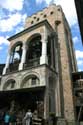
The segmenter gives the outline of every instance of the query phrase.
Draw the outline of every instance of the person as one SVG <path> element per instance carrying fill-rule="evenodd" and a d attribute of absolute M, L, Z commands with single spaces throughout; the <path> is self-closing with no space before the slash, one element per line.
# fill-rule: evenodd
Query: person
<path fill-rule="evenodd" d="M 4 123 L 5 125 L 9 125 L 10 119 L 9 111 L 8 113 L 7 111 L 4 117 Z"/>
<path fill-rule="evenodd" d="M 27 111 L 23 120 L 25 123 L 25 125 L 31 125 L 32 123 L 32 113 L 30 109 L 29 108 L 28 113 Z"/>
<path fill-rule="evenodd" d="M 38 117 L 38 113 L 36 109 L 33 113 L 33 119 L 37 119 Z"/>
<path fill-rule="evenodd" d="M 10 116 L 10 125 L 16 125 L 16 117 L 15 113 L 12 113 L 11 111 Z"/>
<path fill-rule="evenodd" d="M 3 110 L 0 114 L 0 125 L 4 125 L 4 113 Z"/>
<path fill-rule="evenodd" d="M 35 125 L 36 121 L 38 118 L 38 111 L 36 110 L 34 110 L 32 118 L 32 124 Z"/>
<path fill-rule="evenodd" d="M 23 116 L 22 111 L 18 111 L 17 115 L 16 124 L 17 125 L 22 125 L 22 120 Z"/>

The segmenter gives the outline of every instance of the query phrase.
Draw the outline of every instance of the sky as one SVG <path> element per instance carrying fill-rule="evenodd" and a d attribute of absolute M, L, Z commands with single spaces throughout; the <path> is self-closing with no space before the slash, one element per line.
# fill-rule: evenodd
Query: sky
<path fill-rule="evenodd" d="M 79 71 L 83 71 L 83 46 L 81 40 L 79 28 L 76 12 L 74 1 L 75 0 L 0 0 L 0 64 L 5 63 L 6 61 L 7 54 L 8 50 L 9 43 L 7 39 L 8 38 L 13 35 L 14 35 L 19 32 L 23 30 L 25 28 L 23 28 L 25 21 L 25 19 L 29 16 L 30 16 L 34 13 L 39 12 L 37 11 L 41 10 L 46 7 L 53 3 L 55 3 L 57 5 L 61 5 L 67 19 L 71 29 L 72 36 L 75 52 L 77 61 L 78 69 Z"/>

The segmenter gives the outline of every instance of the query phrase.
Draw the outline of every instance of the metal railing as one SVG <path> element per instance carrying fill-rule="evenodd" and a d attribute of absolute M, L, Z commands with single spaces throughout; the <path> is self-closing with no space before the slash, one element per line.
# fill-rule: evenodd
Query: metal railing
<path fill-rule="evenodd" d="M 37 66 L 40 64 L 40 58 L 37 58 L 33 59 L 27 60 L 29 61 L 24 64 L 24 68 Z"/>
<path fill-rule="evenodd" d="M 15 64 L 10 64 L 8 70 L 7 68 L 7 73 L 15 71 L 19 71 L 18 70 L 19 63 L 13 63 Z"/>
<path fill-rule="evenodd" d="M 34 58 L 36 59 L 27 60 L 29 61 L 24 64 L 24 69 L 28 67 L 34 67 L 39 65 L 40 63 L 40 58 Z M 15 63 L 12 63 L 10 64 L 8 70 L 7 68 L 7 73 L 14 72 L 14 71 L 18 71 L 19 63 L 19 62 Z"/>
<path fill-rule="evenodd" d="M 74 88 L 83 89 L 83 79 L 81 79 L 77 81 L 74 83 Z"/>

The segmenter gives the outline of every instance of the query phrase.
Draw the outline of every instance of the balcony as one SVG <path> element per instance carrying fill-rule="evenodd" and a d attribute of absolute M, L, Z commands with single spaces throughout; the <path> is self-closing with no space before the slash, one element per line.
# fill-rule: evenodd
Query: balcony
<path fill-rule="evenodd" d="M 28 68 L 29 66 L 30 68 L 33 67 L 38 66 L 40 63 L 40 58 L 36 58 L 34 59 L 28 60 L 28 62 L 24 64 L 24 69 Z M 10 64 L 8 70 L 7 68 L 7 73 L 14 72 L 14 71 L 18 71 L 19 63 L 21 62 L 14 62 L 16 63 L 12 63 Z"/>
<path fill-rule="evenodd" d="M 80 90 L 78 89 L 82 90 L 83 88 L 83 79 L 81 79 L 77 80 L 74 84 L 74 89 L 76 90 Z"/>
<path fill-rule="evenodd" d="M 75 105 L 76 103 L 76 106 L 83 106 L 83 98 L 81 97 L 76 97 L 75 103 L 76 101 Z"/>
<path fill-rule="evenodd" d="M 34 67 L 39 65 L 40 63 L 40 58 L 34 58 L 36 59 L 32 59 L 28 60 L 28 62 L 24 64 L 24 69 L 28 67 Z"/>

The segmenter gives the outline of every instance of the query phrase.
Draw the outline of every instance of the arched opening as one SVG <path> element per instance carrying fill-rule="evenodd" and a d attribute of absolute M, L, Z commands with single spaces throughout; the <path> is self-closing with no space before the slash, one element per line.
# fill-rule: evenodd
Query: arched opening
<path fill-rule="evenodd" d="M 55 58 L 56 55 L 55 52 L 56 47 L 55 49 L 56 45 L 55 47 L 55 35 L 54 37 L 55 33 L 51 33 L 48 37 L 47 49 L 48 61 L 48 65 L 52 68 L 56 68 L 55 61 L 56 56 Z"/>
<path fill-rule="evenodd" d="M 17 82 L 13 79 L 8 80 L 5 84 L 4 83 L 3 90 L 10 90 L 15 88 L 15 83 Z"/>
<path fill-rule="evenodd" d="M 42 117 L 43 119 L 44 109 L 44 99 L 45 87 L 38 86 L 36 86 L 40 84 L 40 81 L 38 77 L 34 74 L 30 74 L 30 75 L 25 77 L 22 81 L 21 83 L 22 83 L 20 87 L 22 88 L 18 89 L 14 89 L 16 88 L 16 84 L 17 82 L 13 79 L 6 80 L 8 81 L 4 83 L 3 89 L 4 91 L 0 93 L 0 99 L 1 101 L 0 106 L 0 110 L 3 109 L 3 110 L 7 109 L 7 111 L 10 111 L 15 112 L 19 114 L 20 110 L 21 112 L 25 111 L 26 113 L 27 109 L 31 109 L 31 110 L 33 114 L 36 109 L 38 113 L 38 117 Z M 28 88 L 29 86 L 27 85 L 31 85 L 34 86 L 34 87 Z M 33 88 L 35 87 L 35 89 Z"/>
<path fill-rule="evenodd" d="M 51 50 L 51 40 L 50 36 L 48 36 L 48 40 L 47 47 L 47 51 L 48 61 L 48 65 L 51 66 L 51 53 L 52 55 Z"/>
<path fill-rule="evenodd" d="M 40 84 L 40 82 L 39 78 L 35 75 L 32 75 L 25 77 L 23 81 L 22 82 L 21 88 L 28 88 L 34 86 L 36 86 Z"/>
<path fill-rule="evenodd" d="M 28 44 L 28 48 L 26 57 L 26 61 L 27 67 L 33 66 L 37 66 L 39 63 L 39 61 L 41 54 L 42 45 L 41 40 L 41 36 L 39 35 L 34 36 L 28 43 L 30 44 Z"/>
<path fill-rule="evenodd" d="M 10 62 L 9 69 L 10 73 L 12 71 L 17 71 L 18 69 L 19 64 L 21 60 L 22 52 L 22 42 L 18 42 L 12 49 Z"/>

